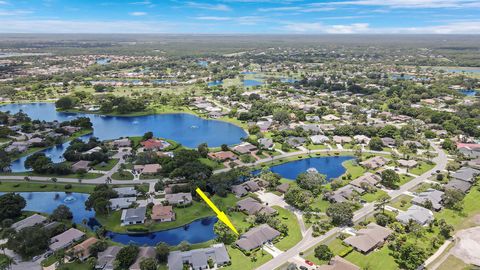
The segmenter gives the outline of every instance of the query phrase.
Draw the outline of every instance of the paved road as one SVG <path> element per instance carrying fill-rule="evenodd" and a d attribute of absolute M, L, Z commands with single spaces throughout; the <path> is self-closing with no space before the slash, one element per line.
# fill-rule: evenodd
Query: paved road
<path fill-rule="evenodd" d="M 298 243 L 295 246 L 274 258 L 256 269 L 259 270 L 269 270 L 276 269 L 301 252 L 311 248 L 331 237 L 339 233 L 343 228 L 335 227 L 320 237 L 314 238 L 311 233 L 311 228 L 307 230 L 307 235 Z M 391 191 L 389 194 L 392 199 L 396 198 L 406 191 L 418 185 L 426 180 L 434 174 L 437 170 L 441 171 L 445 170 L 448 161 L 447 156 L 444 151 L 440 149 L 440 147 L 432 143 L 432 146 L 439 155 L 432 160 L 436 163 L 435 167 L 405 184 L 401 186 L 398 190 Z M 364 207 L 355 212 L 354 215 L 353 221 L 357 222 L 374 212 L 374 203 L 364 204 Z"/>

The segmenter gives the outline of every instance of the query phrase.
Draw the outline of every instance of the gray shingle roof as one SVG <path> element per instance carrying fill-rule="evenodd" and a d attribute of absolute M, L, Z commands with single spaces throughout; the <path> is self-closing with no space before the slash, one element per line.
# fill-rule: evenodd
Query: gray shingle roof
<path fill-rule="evenodd" d="M 261 225 L 253 228 L 244 234 L 240 236 L 240 239 L 235 242 L 238 247 L 244 250 L 251 250 L 259 247 L 268 242 L 273 240 L 277 237 L 280 236 L 280 232 L 272 228 L 266 224 Z"/>
<path fill-rule="evenodd" d="M 169 253 L 168 260 L 168 270 L 183 270 L 183 264 L 188 263 L 195 269 L 205 269 L 208 265 L 208 259 L 210 258 L 214 261 L 212 262 L 222 265 L 229 262 L 230 258 L 225 247 L 223 243 L 221 244 L 215 244 L 208 248 L 192 250 L 183 252 L 179 251 L 174 251 Z"/>
<path fill-rule="evenodd" d="M 35 214 L 31 216 L 17 222 L 12 225 L 11 228 L 15 229 L 17 232 L 23 229 L 24 228 L 31 227 L 38 224 L 43 223 L 47 218 L 38 214 Z"/>

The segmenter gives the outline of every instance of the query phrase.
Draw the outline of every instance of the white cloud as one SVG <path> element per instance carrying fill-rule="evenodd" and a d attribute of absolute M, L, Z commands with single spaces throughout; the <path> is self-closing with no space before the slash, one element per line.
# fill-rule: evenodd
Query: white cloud
<path fill-rule="evenodd" d="M 228 6 L 223 4 L 210 4 L 194 2 L 186 2 L 186 6 L 192 8 L 209 10 L 222 11 L 229 11 L 232 9 Z"/>
<path fill-rule="evenodd" d="M 144 16 L 148 14 L 145 12 L 130 12 L 129 15 L 134 16 Z"/>
<path fill-rule="evenodd" d="M 140 1 L 138 2 L 132 2 L 129 4 L 136 5 L 150 5 L 153 3 L 150 1 Z"/>
<path fill-rule="evenodd" d="M 0 10 L 0 16 L 17 16 L 31 14 L 34 12 L 27 10 Z"/>
<path fill-rule="evenodd" d="M 195 17 L 195 19 L 200 20 L 217 21 L 227 21 L 232 20 L 232 17 L 226 17 L 210 16 L 198 16 L 200 17 Z"/>
<path fill-rule="evenodd" d="M 235 24 L 248 25 L 254 25 L 261 21 L 265 20 L 264 19 L 263 17 L 251 16 L 230 17 L 224 16 L 226 17 L 220 16 L 200 16 L 196 17 L 193 17 L 198 20 L 211 21 L 231 21 L 237 23 Z"/>
<path fill-rule="evenodd" d="M 284 26 L 284 29 L 289 32 L 298 33 L 315 33 L 338 34 L 345 34 L 364 33 L 368 33 L 370 29 L 368 23 L 358 23 L 343 25 L 326 25 L 322 23 L 318 22 L 312 23 L 290 23 Z"/>
<path fill-rule="evenodd" d="M 378 6 L 394 8 L 428 8 L 426 9 L 435 8 L 469 8 L 480 7 L 480 2 L 477 0 L 355 0 L 351 1 L 347 1 L 325 2 L 313 3 L 312 6 Z"/>
<path fill-rule="evenodd" d="M 5 1 L 0 1 L 0 5 L 6 5 L 9 3 Z"/>

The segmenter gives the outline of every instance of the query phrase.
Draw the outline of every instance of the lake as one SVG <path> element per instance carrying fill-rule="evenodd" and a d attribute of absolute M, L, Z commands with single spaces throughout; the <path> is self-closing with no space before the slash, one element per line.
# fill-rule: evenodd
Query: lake
<path fill-rule="evenodd" d="M 8 111 L 15 113 L 22 110 L 29 115 L 32 119 L 36 119 L 48 121 L 58 120 L 63 121 L 71 120 L 77 117 L 89 117 L 93 124 L 94 131 L 93 135 L 101 140 L 114 139 L 127 136 L 140 136 L 149 131 L 153 132 L 155 136 L 173 140 L 180 143 L 185 146 L 193 148 L 205 142 L 212 147 L 217 147 L 223 144 L 231 145 L 236 144 L 241 142 L 241 138 L 246 136 L 247 134 L 243 129 L 233 124 L 221 121 L 203 119 L 194 115 L 181 113 L 165 114 L 160 114 L 128 117 L 124 116 L 107 116 L 94 114 L 57 112 L 54 103 L 31 103 L 27 104 L 11 104 L 0 106 L 0 111 Z"/>
<path fill-rule="evenodd" d="M 472 90 L 462 89 L 464 90 L 459 90 L 460 93 L 466 96 L 475 96 L 477 92 L 478 91 Z"/>
<path fill-rule="evenodd" d="M 346 170 L 342 163 L 349 160 L 356 159 L 352 156 L 329 156 L 327 157 L 311 157 L 313 158 L 302 159 L 284 163 L 270 167 L 271 171 L 280 175 L 284 178 L 294 180 L 300 173 L 304 173 L 310 168 L 314 168 L 320 173 L 326 175 L 326 179 L 329 181 L 339 177 L 344 174 Z M 257 170 L 258 171 L 252 172 L 255 174 L 261 172 Z"/>
<path fill-rule="evenodd" d="M 208 84 L 207 84 L 209 87 L 218 86 L 223 84 L 223 81 L 219 80 L 215 80 L 217 81 L 208 82 Z"/>
<path fill-rule="evenodd" d="M 243 80 L 243 85 L 246 87 L 252 87 L 259 86 L 263 85 L 263 82 L 258 80 L 257 80 L 245 79 L 247 80 Z"/>
<path fill-rule="evenodd" d="M 143 234 L 125 234 L 121 233 L 107 232 L 107 236 L 116 242 L 124 244 L 133 243 L 139 245 L 149 245 L 154 246 L 160 242 L 164 242 L 170 245 L 177 245 L 183 241 L 187 241 L 192 244 L 199 243 L 211 240 L 216 237 L 213 230 L 213 226 L 217 222 L 217 218 L 210 217 L 196 220 L 184 226 L 167 230 Z M 91 228 L 99 225 L 95 218 L 95 212 L 85 210 L 85 202 L 88 198 L 90 194 L 76 193 L 54 192 L 20 192 L 18 194 L 25 198 L 27 204 L 24 210 L 51 214 L 59 205 L 63 204 L 69 207 L 73 214 L 73 221 L 78 224 L 83 224 L 83 220 L 87 220 L 87 225 Z M 0 193 L 1 195 L 6 193 Z"/>

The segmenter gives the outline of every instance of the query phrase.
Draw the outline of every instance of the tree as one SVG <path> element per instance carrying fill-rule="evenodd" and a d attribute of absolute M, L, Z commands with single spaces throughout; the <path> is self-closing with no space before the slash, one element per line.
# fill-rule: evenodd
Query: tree
<path fill-rule="evenodd" d="M 191 249 L 191 245 L 186 241 L 183 241 L 178 245 L 180 250 L 183 251 L 187 251 Z"/>
<path fill-rule="evenodd" d="M 453 232 L 454 228 L 452 225 L 445 223 L 447 222 L 443 219 L 441 219 L 438 223 L 439 229 L 440 227 L 440 235 L 441 235 L 446 239 L 450 238 L 451 236 L 451 232 Z"/>
<path fill-rule="evenodd" d="M 157 257 L 160 262 L 166 262 L 168 258 L 169 252 L 170 254 L 170 249 L 169 245 L 163 242 L 160 242 L 156 247 Z"/>
<path fill-rule="evenodd" d="M 390 222 L 390 218 L 386 215 L 381 213 L 379 213 L 375 215 L 375 219 L 377 224 L 381 226 L 386 226 Z"/>
<path fill-rule="evenodd" d="M 105 251 L 108 247 L 108 243 L 105 241 L 101 241 L 103 240 L 99 241 L 98 241 L 90 246 L 89 249 L 89 253 L 90 251 L 91 256 L 96 257 L 98 253 Z"/>
<path fill-rule="evenodd" d="M 153 258 L 144 258 L 146 259 L 142 259 L 140 263 L 140 269 L 143 270 L 156 270 L 157 268 L 157 264 L 155 259 Z"/>
<path fill-rule="evenodd" d="M 222 144 L 221 146 L 221 150 L 224 151 L 229 151 L 229 148 L 227 144 Z"/>
<path fill-rule="evenodd" d="M 14 219 L 19 217 L 22 213 L 22 209 L 26 207 L 26 203 L 25 199 L 21 196 L 17 194 L 13 193 L 8 193 L 1 196 L 0 197 L 0 221 L 2 221 L 6 219 Z"/>
<path fill-rule="evenodd" d="M 10 269 L 10 268 L 12 264 L 16 264 L 14 259 L 4 254 L 0 254 L 0 270 L 6 270 Z"/>
<path fill-rule="evenodd" d="M 313 195 L 310 191 L 299 188 L 299 187 L 294 186 L 289 188 L 287 192 L 285 193 L 284 198 L 287 203 L 301 210 L 305 210 L 312 205 L 314 199 Z"/>
<path fill-rule="evenodd" d="M 46 231 L 43 229 L 41 225 L 35 225 L 37 226 L 28 227 L 21 230 L 17 233 L 12 235 L 8 238 L 7 247 L 12 250 L 26 259 L 41 254 L 46 251 L 49 245 L 49 240 L 50 238 Z"/>
<path fill-rule="evenodd" d="M 457 148 L 455 143 L 451 140 L 447 138 L 443 141 L 441 147 L 442 145 L 442 148 L 448 151 L 453 151 L 457 149 L 455 148 Z"/>
<path fill-rule="evenodd" d="M 145 141 L 153 138 L 153 132 L 149 131 L 150 132 L 147 132 L 143 135 L 142 140 L 143 141 Z"/>
<path fill-rule="evenodd" d="M 74 107 L 75 103 L 74 98 L 68 96 L 58 99 L 55 103 L 56 107 L 62 110 L 66 110 L 71 109 Z"/>
<path fill-rule="evenodd" d="M 117 192 L 112 189 L 106 184 L 100 184 L 95 187 L 93 192 L 85 202 L 85 206 L 87 210 L 93 209 L 99 214 L 106 214 L 109 212 L 111 203 L 108 199 L 115 198 L 118 196 Z"/>
<path fill-rule="evenodd" d="M 368 145 L 371 150 L 380 151 L 382 151 L 384 146 L 382 140 L 378 137 L 373 137 L 370 141 Z"/>
<path fill-rule="evenodd" d="M 445 207 L 453 209 L 460 209 L 461 207 L 461 203 L 464 197 L 464 195 L 461 191 L 451 188 L 453 189 L 446 189 L 443 195 L 442 196 L 443 203 Z"/>
<path fill-rule="evenodd" d="M 53 167 L 53 163 L 51 159 L 44 154 L 46 153 L 38 152 L 30 156 L 26 159 L 24 164 L 26 169 L 33 169 L 34 172 L 42 174 L 48 172 Z"/>
<path fill-rule="evenodd" d="M 128 269 L 135 261 L 137 257 L 139 250 L 138 246 L 133 245 L 129 245 L 124 247 L 117 253 L 116 260 L 120 269 Z"/>
<path fill-rule="evenodd" d="M 353 210 L 352 206 L 348 203 L 344 202 L 340 203 L 335 203 L 330 205 L 327 209 L 326 214 L 331 218 L 332 222 L 333 225 L 338 226 L 346 226 L 351 224 L 352 223 L 353 215 Z"/>
<path fill-rule="evenodd" d="M 424 248 L 416 244 L 407 242 L 399 248 L 398 257 L 398 261 L 401 268 L 409 270 L 417 269 L 417 267 L 423 263 L 427 257 L 427 254 Z"/>
<path fill-rule="evenodd" d="M 317 172 L 304 172 L 306 173 L 302 173 L 297 176 L 296 181 L 299 186 L 304 189 L 309 190 L 313 193 L 316 194 L 320 193 L 322 187 L 326 182 L 326 176 Z"/>
<path fill-rule="evenodd" d="M 62 204 L 61 204 L 54 210 L 50 216 L 51 219 L 55 221 L 71 220 L 73 217 L 73 215 L 69 208 L 66 205 Z"/>
<path fill-rule="evenodd" d="M 382 213 L 386 212 L 385 211 L 385 206 L 389 203 L 391 198 L 390 197 L 388 194 L 384 193 L 378 198 L 376 203 L 375 204 L 375 210 L 377 211 L 382 210 Z"/>
<path fill-rule="evenodd" d="M 209 152 L 209 149 L 207 143 L 202 143 L 198 145 L 197 150 L 199 153 L 201 157 L 206 158 Z"/>
<path fill-rule="evenodd" d="M 274 120 L 280 123 L 284 124 L 288 124 L 290 120 L 290 116 L 288 112 L 284 110 L 278 110 L 273 113 L 273 120 Z"/>
<path fill-rule="evenodd" d="M 217 241 L 220 242 L 224 243 L 225 245 L 229 245 L 236 241 L 237 239 L 237 235 L 227 226 L 222 222 L 218 221 L 214 226 L 214 231 L 217 236 Z"/>
<path fill-rule="evenodd" d="M 385 186 L 391 188 L 395 188 L 397 183 L 400 181 L 400 177 L 394 170 L 390 169 L 385 169 L 381 174 L 381 183 Z"/>
<path fill-rule="evenodd" d="M 266 171 L 262 171 L 260 178 L 265 181 L 268 182 L 270 187 L 275 187 L 279 185 L 280 183 L 281 176 L 279 174 L 271 172 L 270 170 L 266 169 Z"/>
<path fill-rule="evenodd" d="M 325 261 L 330 261 L 330 260 L 334 255 L 333 253 L 327 245 L 319 245 L 314 249 L 315 257 L 320 260 Z"/>

